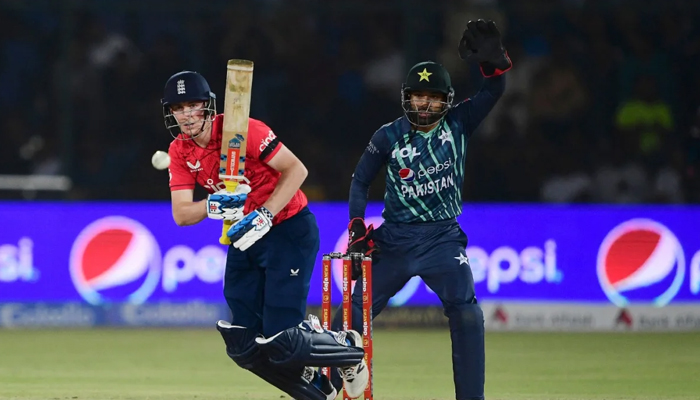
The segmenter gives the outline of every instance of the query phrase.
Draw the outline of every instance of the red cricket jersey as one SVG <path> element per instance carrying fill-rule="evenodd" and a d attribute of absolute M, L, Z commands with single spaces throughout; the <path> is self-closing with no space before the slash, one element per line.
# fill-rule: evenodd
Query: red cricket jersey
<path fill-rule="evenodd" d="M 171 191 L 189 189 L 193 190 L 196 183 L 205 188 L 209 193 L 213 193 L 221 189 L 225 189 L 224 183 L 218 178 L 222 132 L 223 114 L 218 114 L 215 119 L 212 128 L 212 136 L 206 148 L 202 148 L 192 140 L 185 140 L 177 139 L 172 141 L 169 148 L 169 154 L 171 159 L 169 170 Z M 246 214 L 262 206 L 272 193 L 275 188 L 281 174 L 265 163 L 270 160 L 276 155 L 283 145 L 269 127 L 261 121 L 249 117 L 249 127 L 246 145 L 246 154 L 245 177 L 250 180 L 251 191 L 248 196 L 244 210 Z M 309 203 L 303 191 L 298 190 L 287 205 L 274 217 L 273 224 L 279 223 L 295 215 Z"/>

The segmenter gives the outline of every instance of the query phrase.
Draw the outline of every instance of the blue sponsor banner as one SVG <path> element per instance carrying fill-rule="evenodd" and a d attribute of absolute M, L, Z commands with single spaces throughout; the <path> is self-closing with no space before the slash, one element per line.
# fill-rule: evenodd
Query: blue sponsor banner
<path fill-rule="evenodd" d="M 0 327 L 27 328 L 43 326 L 64 327 L 89 327 L 106 324 L 105 311 L 99 307 L 92 306 L 79 302 L 57 303 L 16 303 L 0 303 Z"/>
<path fill-rule="evenodd" d="M 230 313 L 225 303 L 207 303 L 196 301 L 180 303 L 162 301 L 153 303 L 149 302 L 141 304 L 125 303 L 117 303 L 103 304 L 98 306 L 85 304 L 85 302 L 41 303 L 26 302 L 0 303 L 0 327 L 19 328 L 27 328 L 44 326 L 63 327 L 91 327 L 101 325 L 142 327 L 168 326 L 187 327 L 213 327 L 215 322 L 220 319 L 230 320 Z"/>
<path fill-rule="evenodd" d="M 700 235 L 696 227 L 700 218 L 700 207 L 652 207 L 489 205 L 466 205 L 458 220 L 470 239 L 466 252 L 454 255 L 455 263 L 471 264 L 479 300 L 508 301 L 583 302 L 620 305 L 637 304 L 700 303 Z M 58 309 L 74 318 L 90 320 L 82 311 L 110 304 L 153 305 L 165 304 L 164 308 L 134 308 L 132 314 L 123 314 L 135 321 L 147 313 L 168 315 L 167 304 L 223 304 L 222 280 L 227 249 L 218 243 L 220 222 L 208 220 L 191 227 L 179 227 L 173 222 L 169 203 L 153 203 L 0 203 L 0 301 L 8 315 L 29 315 L 15 307 L 22 304 L 79 304 L 80 310 Z M 346 250 L 347 204 L 310 204 L 320 224 L 321 247 L 309 297 L 310 305 L 321 303 L 321 253 Z M 391 305 L 440 305 L 439 298 L 418 278 L 413 278 L 391 301 Z M 378 226 L 381 222 L 381 204 L 369 204 L 367 220 Z M 334 303 L 340 299 L 340 264 L 334 264 Z M 95 322 L 114 318 L 114 311 L 95 312 Z M 204 315 L 215 314 L 213 310 L 199 309 Z"/>

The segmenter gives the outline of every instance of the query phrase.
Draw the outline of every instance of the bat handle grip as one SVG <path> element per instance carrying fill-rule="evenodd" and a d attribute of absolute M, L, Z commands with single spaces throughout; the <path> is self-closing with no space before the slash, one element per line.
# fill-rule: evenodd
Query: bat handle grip
<path fill-rule="evenodd" d="M 225 245 L 231 245 L 231 243 L 230 239 L 227 235 L 228 230 L 229 230 L 232 225 L 232 221 L 225 220 L 223 224 L 221 236 L 219 240 L 220 244 Z"/>
<path fill-rule="evenodd" d="M 224 220 L 223 224 L 221 236 L 219 239 L 220 244 L 225 245 L 231 245 L 231 241 L 227 234 L 228 231 L 232 225 L 234 221 Z M 236 188 L 239 182 L 234 180 L 225 180 L 224 182 L 227 191 L 231 192 L 235 191 Z"/>

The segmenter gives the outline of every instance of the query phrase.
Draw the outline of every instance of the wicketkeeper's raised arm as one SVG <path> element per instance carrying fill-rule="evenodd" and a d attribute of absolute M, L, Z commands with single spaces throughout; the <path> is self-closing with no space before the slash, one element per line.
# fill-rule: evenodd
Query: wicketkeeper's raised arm
<path fill-rule="evenodd" d="M 354 218 L 360 218 L 364 219 L 366 208 L 369 188 L 379 171 L 386 161 L 390 148 L 389 142 L 384 131 L 380 129 L 372 137 L 355 169 L 350 187 L 349 202 L 349 216 L 351 221 Z"/>
<path fill-rule="evenodd" d="M 455 112 L 461 114 L 465 125 L 467 137 L 470 137 L 479 125 L 486 117 L 493 108 L 502 95 L 505 89 L 505 75 L 497 75 L 499 76 L 486 77 L 479 91 L 473 96 L 466 101 L 461 102 L 454 107 Z"/>
<path fill-rule="evenodd" d="M 501 40 L 501 34 L 493 21 L 485 21 L 481 19 L 476 21 L 469 21 L 460 41 L 458 49 L 460 57 L 467 62 L 477 62 L 485 79 L 481 88 L 478 93 L 465 102 L 458 104 L 455 108 L 462 112 L 466 123 L 466 129 L 468 137 L 488 114 L 505 90 L 505 78 L 503 74 L 512 68 L 512 63 Z"/>

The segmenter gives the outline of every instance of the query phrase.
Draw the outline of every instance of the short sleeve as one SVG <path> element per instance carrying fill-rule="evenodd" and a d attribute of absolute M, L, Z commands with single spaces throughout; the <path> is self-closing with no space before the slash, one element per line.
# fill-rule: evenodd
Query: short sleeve
<path fill-rule="evenodd" d="M 261 161 L 266 162 L 272 158 L 278 152 L 281 147 L 281 143 L 273 131 L 264 123 L 258 120 L 250 119 L 249 126 L 247 153 L 247 157 L 259 159 Z"/>
<path fill-rule="evenodd" d="M 193 190 L 195 186 L 195 178 L 185 167 L 185 161 L 175 143 L 174 141 L 169 148 L 169 155 L 171 159 L 169 167 L 169 183 L 171 191 L 184 190 L 189 189 Z"/>

